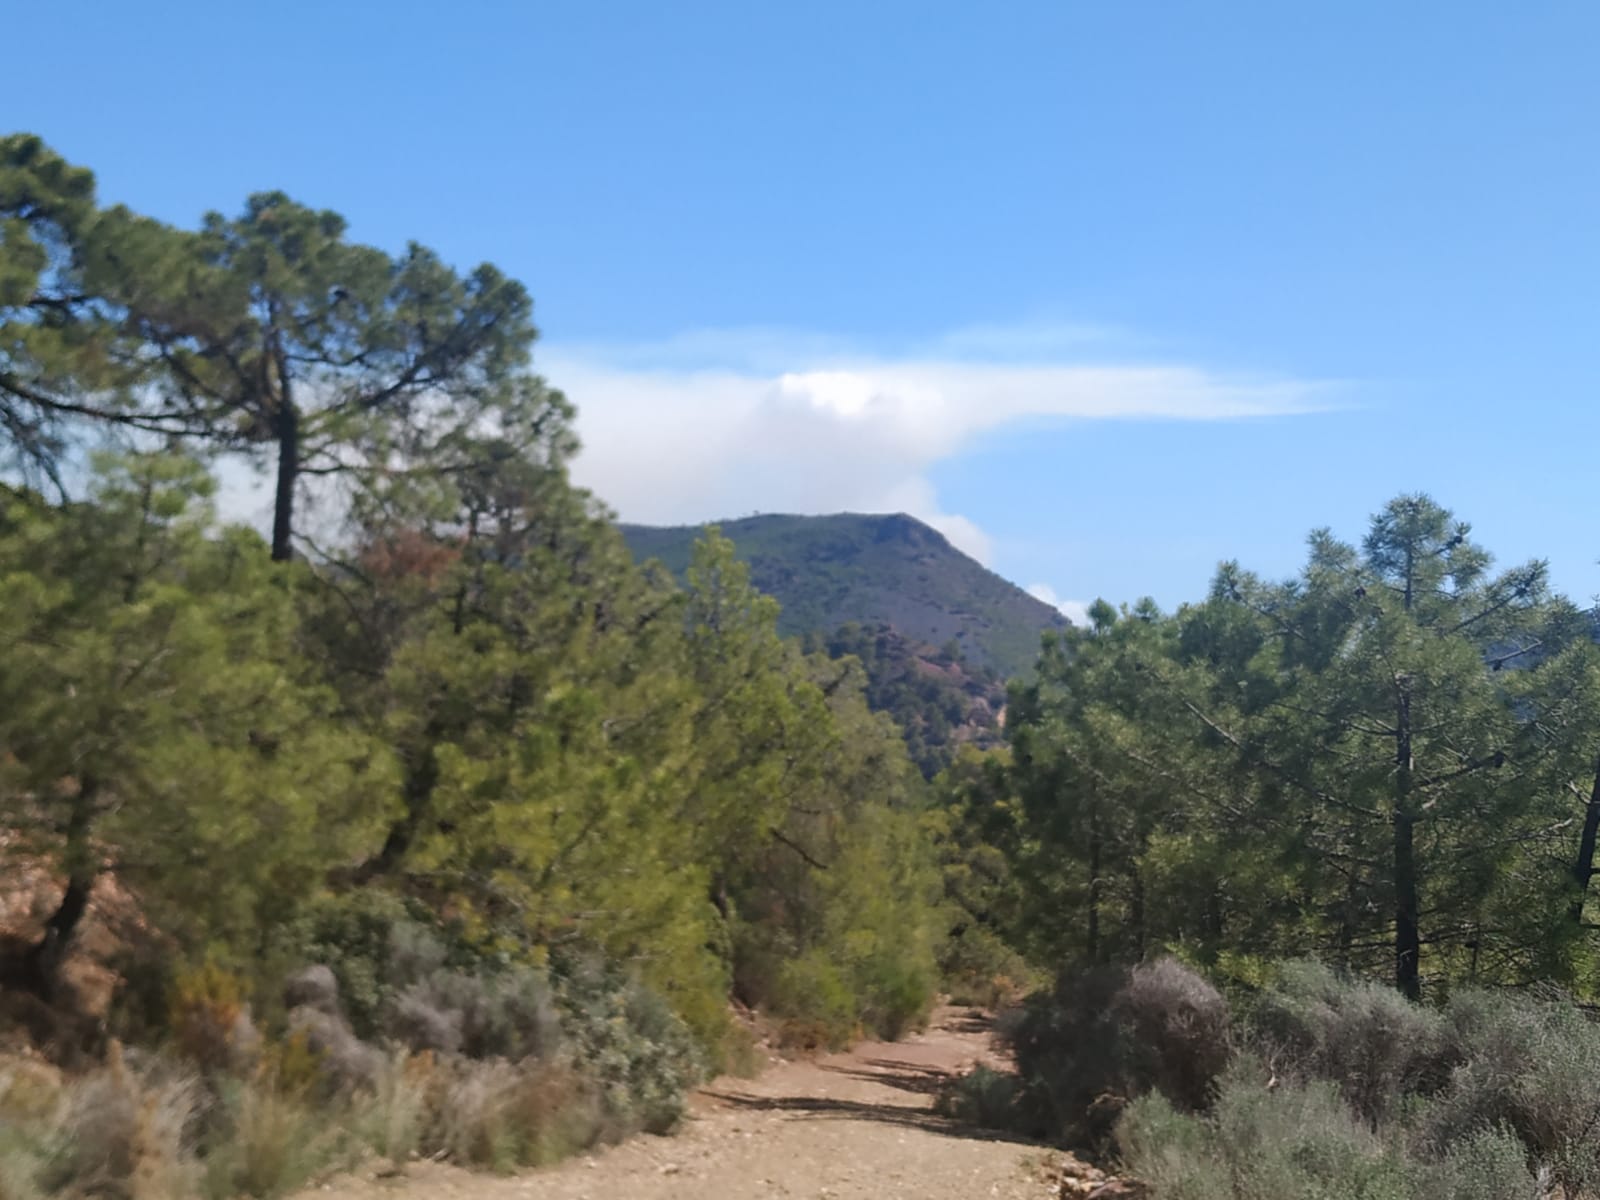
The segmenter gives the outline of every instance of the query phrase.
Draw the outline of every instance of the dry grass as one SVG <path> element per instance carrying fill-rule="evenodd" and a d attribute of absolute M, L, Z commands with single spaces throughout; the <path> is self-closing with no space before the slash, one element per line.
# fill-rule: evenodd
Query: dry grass
<path fill-rule="evenodd" d="M 131 1200 L 278 1198 L 375 1156 L 398 1172 L 419 1155 L 500 1172 L 547 1163 L 632 1130 L 604 1110 L 598 1088 L 571 1066 L 536 1062 L 479 1061 L 397 1051 L 383 1061 L 372 1084 L 342 1095 L 284 1079 L 270 1064 L 249 1078 L 223 1077 L 208 1081 L 172 1060 L 150 1057 L 134 1068 L 115 1053 L 109 1065 L 69 1081 L 50 1071 L 11 1065 L 0 1071 L 0 1199 L 90 1195 Z"/>
<path fill-rule="evenodd" d="M 114 1040 L 108 1060 L 69 1076 L 36 1056 L 0 1059 L 0 1200 L 95 1196 L 119 1200 L 214 1200 L 280 1197 L 372 1157 L 401 1172 L 417 1156 L 501 1171 L 542 1163 L 641 1129 L 664 1131 L 681 1115 L 685 1090 L 700 1078 L 699 1058 L 686 1027 L 664 1003 L 620 972 L 598 966 L 573 972 L 558 992 L 542 970 L 500 967 L 479 975 L 444 967 L 442 947 L 423 933 L 396 940 L 384 935 L 401 970 L 388 989 L 363 993 L 375 1025 L 368 1040 L 358 1037 L 347 1017 L 334 970 L 307 968 L 289 977 L 278 1036 L 259 1035 L 240 979 L 210 965 L 169 978 L 145 1028 L 164 1033 L 161 1052 L 124 1053 Z"/>

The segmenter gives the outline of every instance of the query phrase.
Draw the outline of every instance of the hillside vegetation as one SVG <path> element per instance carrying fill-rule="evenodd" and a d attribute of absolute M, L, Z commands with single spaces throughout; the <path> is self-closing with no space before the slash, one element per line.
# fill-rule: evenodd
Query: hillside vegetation
<path fill-rule="evenodd" d="M 909 517 L 752 518 L 717 531 L 617 529 L 601 502 L 571 484 L 574 407 L 533 371 L 530 296 L 489 264 L 461 273 L 415 243 L 397 256 L 349 241 L 342 218 L 267 192 L 188 231 L 98 204 L 92 176 L 26 135 L 0 139 L 0 945 L 0 1197 L 279 1197 L 344 1165 L 438 1160 L 505 1171 L 679 1121 L 687 1091 L 713 1071 L 753 1069 L 757 1031 L 800 1053 L 918 1028 L 938 995 L 1012 1009 L 1001 1024 L 1019 1073 L 975 1072 L 941 1101 L 952 1114 L 1125 1160 L 1162 1200 L 1593 1200 L 1600 1195 L 1600 913 L 1600 657 L 1590 614 L 1549 589 L 1542 562 L 1497 569 L 1466 523 L 1426 495 L 1402 494 L 1377 510 L 1359 543 L 1314 530 L 1301 572 L 1279 581 L 1224 562 L 1206 595 L 1173 611 L 1096 602 L 1081 628 L 996 578 Z M 270 537 L 218 516 L 216 469 L 243 457 L 275 484 Z"/>
<path fill-rule="evenodd" d="M 718 528 L 750 566 L 752 583 L 781 604 L 780 628 L 785 634 L 828 633 L 847 623 L 868 626 L 886 625 L 911 641 L 939 648 L 952 641 L 966 661 L 1007 678 L 1031 673 L 1043 631 L 1065 629 L 1069 622 L 1056 610 L 981 566 L 924 523 L 905 515 L 842 514 L 829 516 L 758 516 L 722 523 Z M 659 528 L 624 524 L 622 534 L 639 559 L 658 559 L 677 576 L 685 570 L 700 527 Z"/>
<path fill-rule="evenodd" d="M 189 232 L 96 203 L 93 178 L 26 135 L 0 139 L 0 878 L 0 1048 L 0 1157 L 0 1195 L 277 1196 L 330 1169 L 377 1154 L 399 1167 L 418 1154 L 504 1170 L 677 1121 L 687 1090 L 710 1072 L 752 1064 L 753 1032 L 734 1015 L 742 1002 L 786 1045 L 812 1049 L 915 1028 L 932 1006 L 944 918 L 922 782 L 893 723 L 868 709 L 860 668 L 781 637 L 775 602 L 757 591 L 725 538 L 698 538 L 679 581 L 635 562 L 599 503 L 570 483 L 573 407 L 531 370 L 531 299 L 489 264 L 461 274 L 417 244 L 397 256 L 347 240 L 343 219 L 267 192 Z M 254 460 L 276 481 L 270 538 L 218 517 L 214 465 L 222 453 Z"/>
<path fill-rule="evenodd" d="M 809 650 L 822 652 L 835 659 L 852 658 L 861 664 L 865 678 L 865 697 L 871 709 L 888 715 L 900 730 L 912 760 L 929 779 L 953 762 L 963 747 L 990 749 L 1000 744 L 1006 698 L 1005 684 L 995 672 L 968 663 L 952 642 L 940 650 L 910 640 L 888 625 L 865 627 L 851 623 L 828 634 L 806 633 L 801 643 Z"/>
<path fill-rule="evenodd" d="M 1475 1200 L 1595 1197 L 1600 1186 L 1600 1029 L 1592 1020 L 1600 976 L 1594 881 L 1600 817 L 1600 661 L 1589 614 L 1548 589 L 1543 562 L 1497 570 L 1466 524 L 1425 495 L 1401 495 L 1380 509 L 1358 545 L 1315 530 L 1301 574 L 1278 582 L 1225 562 L 1206 597 L 1167 614 L 1148 601 L 1120 610 L 1098 602 L 1087 627 L 1048 638 L 1035 679 L 1012 688 L 1003 752 L 960 759 L 938 782 L 957 821 L 962 902 L 982 924 L 1058 976 L 1009 1028 L 1022 1082 L 975 1076 L 949 1102 L 970 1115 L 1123 1156 L 1163 1200 L 1255 1200 L 1349 1196 Z"/>

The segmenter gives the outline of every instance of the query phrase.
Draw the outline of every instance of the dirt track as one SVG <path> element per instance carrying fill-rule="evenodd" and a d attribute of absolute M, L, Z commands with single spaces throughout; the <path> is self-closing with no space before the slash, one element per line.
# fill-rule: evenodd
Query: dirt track
<path fill-rule="evenodd" d="M 400 1180 L 342 1180 L 309 1194 L 337 1200 L 654 1200 L 738 1200 L 760 1197 L 799 1197 L 838 1200 L 981 1200 L 1040 1200 L 1057 1195 L 1048 1155 L 1038 1148 L 953 1125 L 931 1113 L 932 1098 L 944 1081 L 987 1055 L 987 1026 L 975 1012 L 951 1008 L 938 1013 L 929 1031 L 898 1043 L 870 1043 L 812 1062 L 783 1063 L 754 1080 L 717 1080 L 693 1099 L 690 1118 L 676 1137 L 641 1137 L 606 1151 L 512 1178 L 486 1177 L 432 1164 L 418 1164 Z"/>

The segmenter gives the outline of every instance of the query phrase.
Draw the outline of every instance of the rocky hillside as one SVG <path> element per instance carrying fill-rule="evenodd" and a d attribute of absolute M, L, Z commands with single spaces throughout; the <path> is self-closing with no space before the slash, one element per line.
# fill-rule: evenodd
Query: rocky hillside
<path fill-rule="evenodd" d="M 911 758 L 929 779 L 951 763 L 964 745 L 985 749 L 1000 743 L 1007 696 L 1004 680 L 993 670 L 974 666 L 951 652 L 952 648 L 939 649 L 907 639 L 887 625 L 867 627 L 850 623 L 827 635 L 807 634 L 804 640 L 807 649 L 821 651 L 834 658 L 853 657 L 861 661 L 867 678 L 866 699 L 874 710 L 890 714 L 903 733 Z"/>

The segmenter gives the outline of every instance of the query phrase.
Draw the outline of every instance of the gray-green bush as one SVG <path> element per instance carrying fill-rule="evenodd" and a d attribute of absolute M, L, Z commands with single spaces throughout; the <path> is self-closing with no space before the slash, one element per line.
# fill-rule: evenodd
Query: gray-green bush
<path fill-rule="evenodd" d="M 612 965 L 588 959 L 565 965 L 557 979 L 557 994 L 572 1058 L 579 1071 L 596 1082 L 608 1121 L 625 1133 L 639 1129 L 664 1133 L 681 1118 L 688 1089 L 703 1078 L 706 1070 L 701 1051 L 689 1029 L 660 997 L 632 980 Z"/>
<path fill-rule="evenodd" d="M 1600 1188 L 1600 1026 L 1574 1005 L 1552 994 L 1522 995 L 1467 990 L 1451 998 L 1443 1015 L 1456 1064 L 1444 1089 L 1418 1121 L 1427 1143 L 1448 1148 L 1466 1132 L 1490 1124 L 1503 1125 L 1516 1133 L 1531 1154 L 1547 1164 L 1571 1196 Z"/>
<path fill-rule="evenodd" d="M 1249 1016 L 1249 1038 L 1281 1073 L 1335 1082 L 1344 1097 L 1368 1123 L 1375 1125 L 1395 1113 L 1406 1096 L 1435 1093 L 1445 1083 L 1460 1048 L 1448 1038 L 1445 1019 L 1436 1011 L 1410 1002 L 1391 987 L 1363 980 L 1342 978 L 1324 965 L 1310 960 L 1284 963 L 1273 983 L 1258 997 Z"/>
<path fill-rule="evenodd" d="M 459 950 L 388 901 L 369 898 L 325 911 L 302 942 L 329 960 L 295 965 L 281 988 L 282 1007 L 267 1036 L 220 1053 L 213 1037 L 178 1036 L 158 1052 L 113 1050 L 111 1062 L 67 1084 L 48 1071 L 0 1070 L 0 1200 L 91 1195 L 137 1200 L 281 1196 L 372 1155 L 401 1168 L 416 1154 L 502 1171 L 545 1162 L 641 1130 L 665 1133 L 681 1116 L 686 1092 L 705 1073 L 696 1040 L 667 1002 L 619 968 L 594 958 L 558 963 L 554 971 L 482 960 L 469 971 Z M 231 1029 L 248 1018 L 233 977 L 209 967 L 188 981 L 180 1029 Z M 344 986 L 349 979 L 367 1035 L 360 1036 L 347 1015 Z"/>
<path fill-rule="evenodd" d="M 493 973 L 477 974 L 438 968 L 405 987 L 390 1002 L 381 1021 L 385 1033 L 415 1048 L 462 1053 L 473 1059 L 505 1058 L 513 1061 L 554 1055 L 561 1042 L 560 1018 L 552 989 L 544 973 L 525 966 Z"/>
<path fill-rule="evenodd" d="M 1151 1093 L 1132 1103 L 1118 1125 L 1117 1142 L 1127 1169 L 1149 1184 L 1159 1200 L 1541 1200 L 1546 1194 L 1543 1180 L 1529 1170 L 1522 1143 L 1504 1127 L 1478 1126 L 1441 1155 L 1421 1154 L 1390 1132 L 1374 1130 L 1348 1103 L 1333 1080 L 1281 1083 L 1259 1060 L 1245 1054 L 1235 1061 L 1221 1080 L 1214 1106 L 1205 1114 L 1180 1113 L 1159 1093 Z"/>
<path fill-rule="evenodd" d="M 316 909 L 295 934 L 298 955 L 322 955 L 320 964 L 337 981 L 337 1003 L 354 1031 L 369 1040 L 481 1062 L 522 1064 L 538 1075 L 562 1066 L 591 1081 L 603 1116 L 601 1136 L 619 1136 L 641 1129 L 664 1132 L 680 1118 L 686 1091 L 702 1078 L 707 1067 L 693 1035 L 665 1001 L 624 972 L 593 957 L 555 960 L 550 971 L 473 957 L 469 947 L 422 923 L 402 901 L 378 893 L 344 898 Z M 459 1083 L 474 1096 L 510 1096 L 501 1074 L 492 1071 Z M 375 1086 L 377 1059 L 363 1058 L 365 1087 Z"/>
<path fill-rule="evenodd" d="M 1345 977 L 1312 962 L 1285 963 L 1230 1023 L 1224 998 L 1191 971 L 1170 960 L 1131 969 L 1106 969 L 1070 974 L 1003 1023 L 1002 1035 L 1016 1053 L 1018 1079 L 977 1070 L 943 1097 L 943 1111 L 965 1119 L 1108 1148 L 1101 1135 L 1114 1124 L 1114 1142 L 1129 1169 L 1150 1184 L 1157 1200 L 1532 1200 L 1552 1196 L 1588 1200 L 1600 1193 L 1600 1025 L 1560 995 L 1461 990 L 1438 1009 L 1412 1004 L 1385 986 Z"/>
<path fill-rule="evenodd" d="M 1105 1139 L 1123 1103 L 1156 1088 L 1182 1108 L 1203 1108 L 1230 1052 L 1229 1005 L 1217 989 L 1197 973 L 1169 958 L 1131 968 L 1109 968 L 1063 973 L 1050 993 L 1032 998 L 1000 1032 L 1015 1057 L 1024 1088 L 1015 1111 L 1024 1128 L 1038 1136 L 1092 1143 Z"/>

